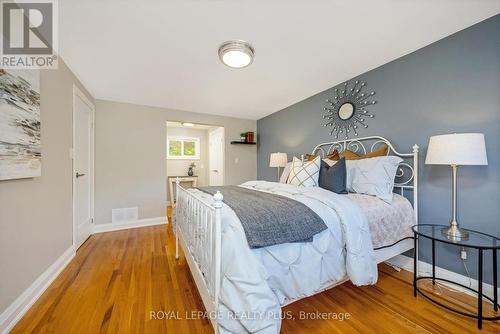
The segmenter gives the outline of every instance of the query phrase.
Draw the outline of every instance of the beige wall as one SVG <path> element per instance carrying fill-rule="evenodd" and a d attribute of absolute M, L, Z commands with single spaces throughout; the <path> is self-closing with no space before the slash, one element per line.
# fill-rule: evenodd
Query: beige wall
<path fill-rule="evenodd" d="M 194 175 L 198 176 L 198 186 L 204 186 L 208 185 L 208 129 L 204 129 L 172 127 L 166 127 L 167 136 L 183 136 L 187 137 L 200 138 L 200 160 L 186 159 L 167 159 L 166 164 L 166 176 L 181 176 L 186 175 L 190 164 L 193 162 L 197 165 L 194 169 Z M 167 190 L 167 200 L 170 201 L 169 194 Z"/>
<path fill-rule="evenodd" d="M 72 146 L 72 98 L 73 84 L 77 84 L 82 90 L 83 87 L 61 59 L 58 70 L 41 70 L 41 128 L 42 150 L 42 176 L 37 178 L 0 181 L 0 313 L 4 311 L 29 285 L 72 245 L 72 162 L 69 156 L 69 150 Z"/>
<path fill-rule="evenodd" d="M 256 179 L 256 146 L 231 145 L 229 141 L 238 139 L 241 132 L 256 130 L 256 121 L 203 114 L 100 100 L 96 100 L 96 193 L 95 212 L 96 224 L 111 223 L 111 209 L 116 208 L 132 207 L 139 206 L 139 219 L 158 217 L 165 215 L 166 191 L 166 142 L 165 138 L 166 128 L 166 121 L 180 121 L 222 126 L 225 128 L 225 184 L 239 184 L 248 180 Z"/>

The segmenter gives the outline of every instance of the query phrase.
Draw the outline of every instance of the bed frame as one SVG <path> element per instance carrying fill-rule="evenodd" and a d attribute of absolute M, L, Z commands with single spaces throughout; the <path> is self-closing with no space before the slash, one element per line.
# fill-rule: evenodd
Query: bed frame
<path fill-rule="evenodd" d="M 221 282 L 221 209 L 223 205 L 223 196 L 219 191 L 213 196 L 214 202 L 209 204 L 198 195 L 183 188 L 177 179 L 176 184 L 176 204 L 174 213 L 173 226 L 176 237 L 176 258 L 179 258 L 179 242 L 182 247 L 187 262 L 215 332 L 218 333 L 217 318 L 217 313 L 219 309 L 219 297 Z M 398 156 L 405 160 L 399 166 L 396 178 L 395 188 L 404 196 L 409 192 L 413 193 L 410 199 L 413 204 L 416 219 L 418 223 L 418 145 L 414 145 L 411 153 L 399 153 L 386 138 L 378 136 L 360 138 L 321 143 L 313 149 L 312 153 L 323 157 L 336 150 L 341 153 L 347 149 L 359 154 L 365 154 L 373 151 L 385 144 L 389 147 L 388 154 Z M 392 246 L 376 250 L 375 253 L 378 263 L 385 261 L 414 247 L 412 239 L 405 239 Z M 342 283 L 344 281 L 336 283 L 328 288 Z"/>

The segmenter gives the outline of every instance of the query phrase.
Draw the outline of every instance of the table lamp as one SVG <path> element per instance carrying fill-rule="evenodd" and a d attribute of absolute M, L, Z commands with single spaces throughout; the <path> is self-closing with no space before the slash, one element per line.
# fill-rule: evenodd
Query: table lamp
<path fill-rule="evenodd" d="M 280 167 L 285 167 L 288 161 L 287 155 L 286 153 L 282 153 L 278 152 L 276 153 L 271 153 L 270 158 L 270 162 L 269 166 L 272 167 L 277 167 L 278 169 L 278 181 L 280 177 Z"/>
<path fill-rule="evenodd" d="M 484 134 L 478 133 L 462 133 L 460 134 L 453 134 L 439 135 L 430 137 L 425 164 L 432 165 L 450 165 L 452 169 L 452 218 L 450 226 L 442 229 L 442 235 L 446 236 L 448 239 L 456 241 L 468 239 L 468 232 L 460 228 L 457 219 L 457 167 L 467 165 L 487 165 L 487 156 L 486 152 Z"/>

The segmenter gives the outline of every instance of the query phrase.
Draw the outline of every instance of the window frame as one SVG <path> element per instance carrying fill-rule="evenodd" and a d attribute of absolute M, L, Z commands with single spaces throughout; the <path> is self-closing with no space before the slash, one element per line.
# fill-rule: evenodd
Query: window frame
<path fill-rule="evenodd" d="M 200 138 L 198 137 L 178 136 L 167 136 L 167 159 L 172 160 L 200 160 Z M 181 155 L 177 156 L 174 156 L 170 155 L 170 141 L 180 141 L 181 143 Z M 184 154 L 184 143 L 187 142 L 194 142 L 195 144 L 195 155 L 192 156 Z"/>

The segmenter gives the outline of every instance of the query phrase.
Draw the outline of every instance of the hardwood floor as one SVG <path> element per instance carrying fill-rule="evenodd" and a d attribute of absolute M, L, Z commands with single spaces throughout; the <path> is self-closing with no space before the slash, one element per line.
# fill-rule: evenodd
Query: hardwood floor
<path fill-rule="evenodd" d="M 207 333 L 213 332 L 208 320 L 186 320 L 185 313 L 204 309 L 184 258 L 175 261 L 175 240 L 170 228 L 163 225 L 93 235 L 79 250 L 75 258 L 13 329 L 12 333 Z M 422 297 L 414 298 L 412 292 L 411 273 L 398 271 L 381 264 L 378 285 L 359 288 L 347 283 L 285 307 L 283 311 L 292 313 L 296 320 L 283 320 L 282 333 L 474 333 L 500 333 L 500 322 L 485 322 L 482 331 L 477 331 L 475 320 L 453 314 L 431 304 Z M 452 299 L 454 304 L 469 307 L 474 306 L 474 298 L 451 292 L 440 285 L 435 290 Z M 334 319 L 321 320 L 301 319 L 301 311 L 310 312 L 310 317 L 319 312 L 325 312 L 331 318 L 340 313 L 350 313 L 349 319 L 341 321 Z M 152 319 L 150 314 L 154 311 L 156 317 L 171 318 L 175 316 L 182 319 Z"/>

